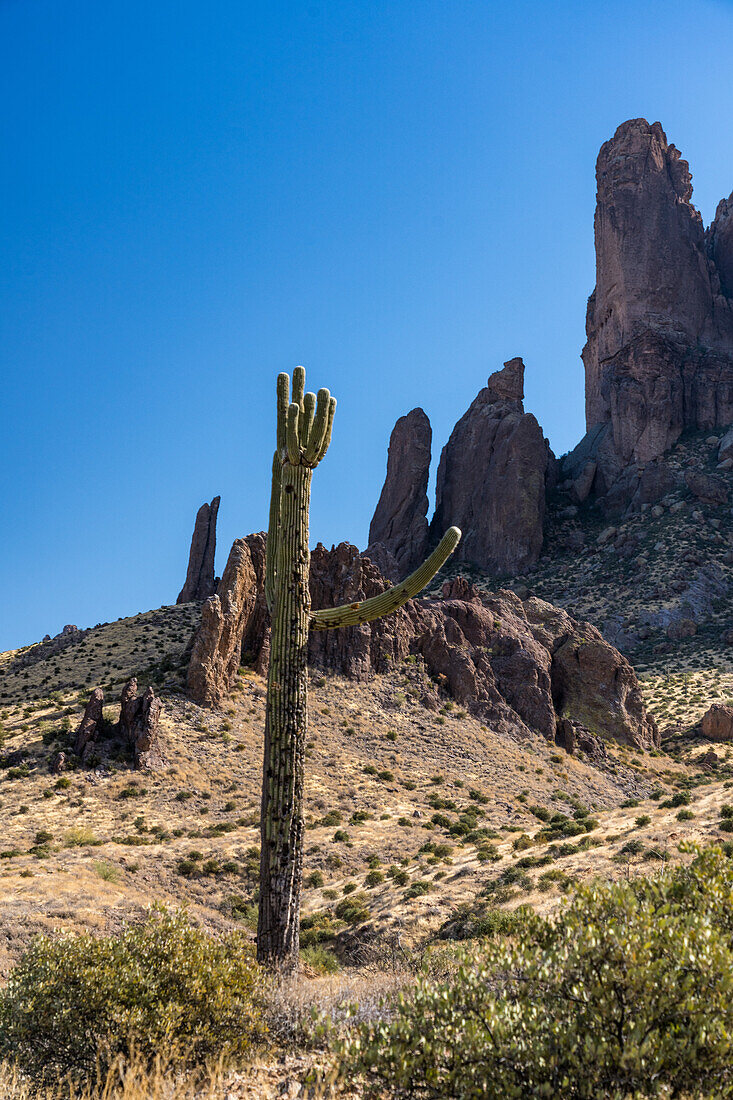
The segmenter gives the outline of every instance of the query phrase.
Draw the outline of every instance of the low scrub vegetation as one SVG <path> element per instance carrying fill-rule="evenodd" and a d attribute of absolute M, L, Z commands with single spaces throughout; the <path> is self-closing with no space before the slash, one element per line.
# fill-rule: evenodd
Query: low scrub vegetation
<path fill-rule="evenodd" d="M 70 935 L 56 939 L 38 937 L 12 972 L 0 999 L 0 1049 L 34 1076 L 50 1078 L 71 1070 L 87 1073 L 134 1048 L 141 1059 L 153 1060 L 160 1051 L 175 1051 L 178 1065 L 199 1065 L 209 1057 L 241 1058 L 263 1039 L 262 982 L 246 932 L 234 932 L 218 937 L 191 925 L 184 912 L 154 907 L 143 924 L 128 928 L 119 936 Z"/>
<path fill-rule="evenodd" d="M 521 938 L 498 940 L 463 952 L 457 972 L 447 980 L 419 979 L 413 993 L 400 999 L 387 1017 L 361 1025 L 343 1045 L 344 1073 L 364 1075 L 367 1093 L 454 1100 L 516 1100 L 530 1096 L 585 1100 L 639 1096 L 733 1097 L 733 865 L 719 848 L 699 852 L 691 864 L 659 877 L 618 884 L 596 882 L 579 888 L 557 918 L 525 921 Z"/>

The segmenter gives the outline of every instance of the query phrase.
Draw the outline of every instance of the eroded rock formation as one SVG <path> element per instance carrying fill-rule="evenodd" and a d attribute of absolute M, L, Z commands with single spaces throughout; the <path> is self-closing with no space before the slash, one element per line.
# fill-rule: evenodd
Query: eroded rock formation
<path fill-rule="evenodd" d="M 376 559 L 380 557 L 384 572 L 392 579 L 401 579 L 419 565 L 426 555 L 428 543 L 428 524 L 427 515 L 429 503 L 427 493 L 431 455 L 432 431 L 428 417 L 420 407 L 397 420 L 389 442 L 386 479 L 369 529 L 369 549 L 365 552 Z M 394 564 L 385 554 L 392 556 Z"/>
<path fill-rule="evenodd" d="M 733 265 L 732 203 L 724 200 L 706 236 L 700 215 L 691 202 L 692 188 L 688 164 L 668 141 L 660 124 L 638 119 L 626 121 L 601 148 L 597 163 L 597 204 L 595 217 L 596 287 L 587 304 L 587 342 L 583 352 L 586 381 L 586 421 L 588 434 L 564 466 L 563 476 L 574 478 L 589 461 L 595 461 L 594 491 L 613 507 L 624 506 L 635 496 L 646 465 L 661 458 L 685 429 L 711 429 L 733 423 L 733 300 L 731 296 Z"/>
<path fill-rule="evenodd" d="M 206 599 L 215 592 L 215 574 L 214 570 L 216 541 L 216 526 L 220 497 L 216 496 L 209 504 L 205 503 L 198 509 L 191 544 L 186 580 L 176 602 L 179 604 Z"/>
<path fill-rule="evenodd" d="M 567 746 L 569 730 L 573 731 L 573 745 L 589 745 L 599 736 L 646 748 L 659 744 L 655 721 L 645 713 L 641 692 L 632 667 L 590 624 L 578 622 L 559 609 L 534 597 L 524 601 L 508 590 L 487 597 L 460 578 L 444 585 L 442 597 L 411 600 L 391 616 L 355 627 L 310 633 L 309 660 L 312 666 L 364 681 L 412 655 L 421 657 L 429 674 L 421 684 L 422 701 L 428 708 L 439 709 L 441 688 L 495 730 L 522 739 L 538 735 Z M 371 598 L 385 590 L 389 584 L 374 563 L 350 544 L 343 543 L 329 551 L 319 544 L 312 553 L 310 580 L 313 609 Z M 234 655 L 241 651 L 241 639 L 247 632 L 250 655 L 256 658 L 267 644 L 267 619 L 248 614 L 237 650 L 236 630 L 230 639 Z M 195 645 L 188 683 L 198 684 L 202 669 Z M 207 702 L 220 703 L 229 689 L 222 677 Z M 257 607 L 262 583 L 261 579 L 248 605 Z"/>
<path fill-rule="evenodd" d="M 256 534 L 234 541 L 216 593 L 203 603 L 201 622 L 194 639 L 187 677 L 187 686 L 190 697 L 203 705 L 218 706 L 225 699 L 232 686 L 242 659 L 242 651 L 257 645 L 259 654 L 264 641 L 266 611 L 264 601 L 264 535 Z"/>
<path fill-rule="evenodd" d="M 120 700 L 119 731 L 133 752 L 135 768 L 150 770 L 157 770 L 164 765 L 159 733 L 160 719 L 162 711 L 162 702 L 154 693 L 152 686 L 148 687 L 142 696 L 137 695 L 137 679 L 133 677 L 127 683 L 123 689 Z"/>
<path fill-rule="evenodd" d="M 507 362 L 502 370 L 490 376 L 487 387 L 481 391 L 454 429 L 442 453 L 437 475 L 436 509 L 430 530 L 437 534 L 453 523 L 461 528 L 463 536 L 456 553 L 457 559 L 470 562 L 496 575 L 504 575 L 523 571 L 536 562 L 542 549 L 546 485 L 554 464 L 554 457 L 535 417 L 524 412 L 523 399 L 524 363 L 518 358 Z"/>
<path fill-rule="evenodd" d="M 95 743 L 98 737 L 100 724 L 102 719 L 104 696 L 101 688 L 95 688 L 92 693 L 86 705 L 83 717 L 77 731 L 74 751 L 80 758 L 84 759 L 87 748 Z"/>

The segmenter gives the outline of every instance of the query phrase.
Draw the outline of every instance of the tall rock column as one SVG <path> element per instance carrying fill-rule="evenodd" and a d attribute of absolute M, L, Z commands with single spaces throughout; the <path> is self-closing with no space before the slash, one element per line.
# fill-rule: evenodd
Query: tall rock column
<path fill-rule="evenodd" d="M 693 205 L 689 165 L 667 139 L 660 123 L 634 118 L 622 124 L 600 150 L 596 167 L 597 201 L 595 217 L 596 287 L 588 302 L 586 323 L 587 341 L 582 354 L 586 380 L 586 425 L 597 441 L 591 458 L 597 462 L 596 494 L 603 496 L 613 490 L 621 503 L 634 492 L 638 479 L 631 470 L 661 458 L 685 429 L 707 430 L 733 422 L 733 302 L 726 296 L 733 267 L 728 205 L 721 202 L 715 222 L 706 236 L 700 214 Z"/>
<path fill-rule="evenodd" d="M 210 504 L 204 503 L 197 513 L 190 551 L 186 580 L 176 602 L 179 604 L 206 599 L 215 593 L 215 576 L 214 569 L 216 542 L 216 526 L 220 497 L 216 496 Z"/>
<path fill-rule="evenodd" d="M 388 452 L 386 479 L 370 526 L 367 556 L 378 556 L 381 546 L 394 558 L 398 575 L 392 579 L 400 579 L 410 573 L 425 556 L 428 543 L 428 524 L 427 515 L 429 504 L 427 492 L 431 454 L 432 429 L 428 417 L 420 407 L 397 420 L 391 435 Z"/>
<path fill-rule="evenodd" d="M 430 530 L 441 531 L 449 516 L 462 528 L 463 537 L 455 556 L 500 576 L 520 572 L 536 562 L 542 549 L 546 482 L 555 459 L 535 417 L 523 411 L 524 364 L 520 357 L 506 362 L 502 371 L 494 373 L 454 429 L 442 453 L 437 475 L 436 509 Z"/>

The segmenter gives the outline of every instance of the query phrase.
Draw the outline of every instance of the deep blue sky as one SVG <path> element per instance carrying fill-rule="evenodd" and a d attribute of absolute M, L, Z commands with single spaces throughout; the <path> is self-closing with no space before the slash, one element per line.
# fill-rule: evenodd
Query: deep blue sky
<path fill-rule="evenodd" d="M 452 426 L 493 370 L 517 354 L 527 362 L 526 407 L 537 415 L 558 454 L 583 435 L 582 347 L 586 298 L 593 286 L 594 163 L 599 147 L 628 116 L 660 120 L 693 169 L 696 202 L 707 223 L 733 183 L 733 7 L 721 2 L 493 2 L 489 0 L 331 0 L 319 3 L 233 0 L 0 0 L 0 211 L 0 362 L 2 373 L 0 604 L 0 649 L 28 643 L 73 621 L 82 627 L 173 601 L 183 581 L 194 514 L 201 501 L 221 493 L 219 571 L 234 537 L 266 526 L 277 372 L 303 362 L 312 388 L 328 385 L 339 401 L 332 446 L 314 481 L 312 540 L 364 542 L 383 478 L 388 437 L 396 418 L 420 403 L 433 423 L 435 462 Z"/>

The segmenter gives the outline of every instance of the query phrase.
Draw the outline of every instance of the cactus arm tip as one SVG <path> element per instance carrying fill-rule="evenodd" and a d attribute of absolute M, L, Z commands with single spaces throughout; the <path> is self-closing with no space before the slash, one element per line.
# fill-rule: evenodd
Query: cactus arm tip
<path fill-rule="evenodd" d="M 392 613 L 422 590 L 443 565 L 456 548 L 461 538 L 461 530 L 453 525 L 446 531 L 435 550 L 418 568 L 403 581 L 375 597 L 361 602 L 344 605 L 334 608 L 311 612 L 310 625 L 311 630 L 321 630 L 361 624 Z"/>

